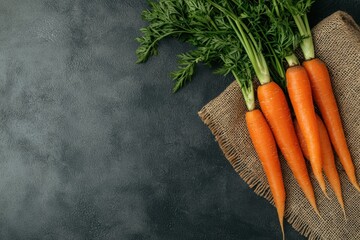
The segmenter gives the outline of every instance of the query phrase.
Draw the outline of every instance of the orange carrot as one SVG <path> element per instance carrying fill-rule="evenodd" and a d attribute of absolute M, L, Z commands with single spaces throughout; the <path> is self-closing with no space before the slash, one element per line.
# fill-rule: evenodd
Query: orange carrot
<path fill-rule="evenodd" d="M 314 100 L 318 106 L 330 137 L 331 142 L 350 181 L 355 188 L 360 192 L 360 187 L 356 179 L 355 168 L 347 144 L 338 108 L 332 88 L 328 70 L 324 62 L 317 58 L 305 61 L 303 64 L 309 76 Z"/>
<path fill-rule="evenodd" d="M 322 163 L 320 141 L 318 126 L 316 118 L 309 79 L 305 68 L 300 65 L 296 65 L 289 67 L 286 71 L 286 77 L 288 94 L 301 130 L 303 133 L 304 139 L 306 143 L 309 148 L 309 159 L 314 174 L 323 192 L 327 196 L 325 183 L 322 172 Z"/>
<path fill-rule="evenodd" d="M 321 151 L 323 162 L 323 168 L 329 182 L 332 188 L 343 211 L 346 220 L 345 208 L 343 200 L 340 180 L 334 160 L 334 156 L 333 152 L 328 133 L 324 124 L 318 115 L 316 115 L 317 121 L 321 142 Z M 294 119 L 294 124 L 299 141 L 305 158 L 309 159 L 310 158 L 308 146 L 306 142 L 303 134 L 297 121 Z"/>
<path fill-rule="evenodd" d="M 278 156 L 276 144 L 273 135 L 269 126 L 260 110 L 256 109 L 257 110 L 248 111 L 246 114 L 246 122 L 247 126 L 252 142 L 260 160 L 267 178 L 277 211 L 280 224 L 284 240 L 284 233 L 283 222 L 285 207 L 285 197 L 286 197 L 284 184 L 282 174 L 280 163 Z"/>
<path fill-rule="evenodd" d="M 317 214 L 320 216 L 316 203 L 314 192 L 307 170 L 305 162 L 295 131 L 291 117 L 290 111 L 284 94 L 281 88 L 274 82 L 270 82 L 259 86 L 257 92 L 260 106 L 269 124 L 274 135 L 275 139 L 289 166 L 292 171 L 295 178 L 305 195 Z"/>

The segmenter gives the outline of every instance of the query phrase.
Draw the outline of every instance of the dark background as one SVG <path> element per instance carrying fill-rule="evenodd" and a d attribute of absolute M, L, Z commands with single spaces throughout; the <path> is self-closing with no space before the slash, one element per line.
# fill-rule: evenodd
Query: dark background
<path fill-rule="evenodd" d="M 224 157 L 209 130 L 196 115 L 202 106 L 222 92 L 232 80 L 212 75 L 211 70 L 201 66 L 192 84 L 176 94 L 172 94 L 169 72 L 176 68 L 176 55 L 189 47 L 171 39 L 160 44 L 160 56 L 150 59 L 147 64 L 136 65 L 135 51 L 138 45 L 134 40 L 141 33 L 137 30 L 147 24 L 140 19 L 141 11 L 147 7 L 146 0 L 63 0 L 59 1 L 43 0 L 0 0 L 0 239 L 56 239 L 185 240 L 189 239 L 224 240 L 247 239 L 260 240 L 281 238 L 275 210 L 267 201 L 255 195 L 236 174 Z M 325 0 L 316 2 L 310 15 L 312 25 L 337 10 L 346 10 L 360 23 L 360 1 L 334 1 Z M 287 224 L 285 226 L 287 239 L 304 239 Z"/>

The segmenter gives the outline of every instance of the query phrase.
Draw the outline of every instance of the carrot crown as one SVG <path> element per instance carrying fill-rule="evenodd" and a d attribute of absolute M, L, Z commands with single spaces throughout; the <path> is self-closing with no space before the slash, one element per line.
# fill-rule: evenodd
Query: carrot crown
<path fill-rule="evenodd" d="M 310 26 L 308 21 L 307 14 L 310 9 L 311 5 L 313 4 L 314 0 L 298 0 L 295 2 L 292 0 L 279 0 L 280 4 L 284 6 L 284 7 L 292 16 L 296 24 L 298 31 L 303 39 L 300 45 L 303 53 L 306 60 L 309 60 L 315 57 L 314 46 Z"/>

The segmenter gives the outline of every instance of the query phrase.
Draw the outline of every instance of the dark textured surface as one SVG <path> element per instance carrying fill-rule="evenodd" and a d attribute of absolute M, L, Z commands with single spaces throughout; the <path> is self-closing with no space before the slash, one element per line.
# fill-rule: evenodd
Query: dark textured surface
<path fill-rule="evenodd" d="M 176 67 L 175 55 L 189 47 L 169 39 L 159 46 L 160 55 L 141 65 L 134 64 L 136 58 L 134 52 L 138 45 L 133 39 L 139 35 L 138 29 L 146 24 L 140 17 L 141 11 L 147 7 L 145 0 L 107 0 L 89 1 L 63 0 L 59 1 L 43 0 L 22 1 L 18 0 L 0 0 L 0 133 L 0 239 L 119 239 L 123 240 L 214 239 L 274 239 L 280 237 L 275 209 L 263 199 L 255 195 L 235 173 L 226 161 L 209 131 L 197 116 L 197 111 L 205 104 L 220 93 L 232 81 L 211 74 L 211 70 L 201 67 L 192 84 L 174 96 L 170 91 L 172 85 L 168 73 Z M 360 1 L 324 1 L 316 2 L 310 18 L 313 24 L 338 9 L 348 11 L 360 23 Z M 286 239 L 303 239 L 286 223 Z"/>

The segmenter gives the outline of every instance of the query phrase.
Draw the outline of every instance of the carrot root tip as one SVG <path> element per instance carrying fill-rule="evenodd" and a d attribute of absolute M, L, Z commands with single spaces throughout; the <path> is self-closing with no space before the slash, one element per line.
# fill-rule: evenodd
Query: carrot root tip
<path fill-rule="evenodd" d="M 325 196 L 328 200 L 332 200 L 331 199 L 327 193 L 325 189 L 324 194 Z"/>
<path fill-rule="evenodd" d="M 354 186 L 356 190 L 360 192 L 360 187 L 356 181 L 354 184 L 353 182 L 353 186 Z"/>
<path fill-rule="evenodd" d="M 325 221 L 323 217 L 321 216 L 319 211 L 317 207 L 315 207 L 313 208 L 316 213 L 322 221 Z"/>
<path fill-rule="evenodd" d="M 326 190 L 326 189 L 325 185 L 319 184 L 321 189 L 325 196 L 328 200 L 332 200 L 331 199 L 328 194 Z"/>
<path fill-rule="evenodd" d="M 345 209 L 346 208 L 342 207 L 343 215 L 344 213 L 344 218 L 345 222 L 348 222 L 348 219 L 346 214 Z"/>
<path fill-rule="evenodd" d="M 285 240 L 285 234 L 284 229 L 283 222 L 281 222 L 281 229 L 282 235 L 282 239 Z"/>

